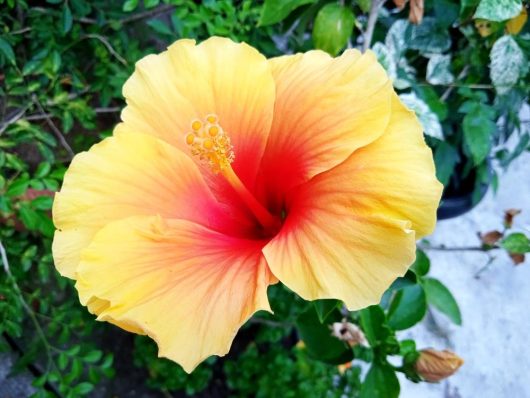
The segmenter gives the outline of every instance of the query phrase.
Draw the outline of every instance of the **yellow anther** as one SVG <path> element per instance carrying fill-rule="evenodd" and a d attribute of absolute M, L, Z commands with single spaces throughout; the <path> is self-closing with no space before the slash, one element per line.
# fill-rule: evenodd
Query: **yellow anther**
<path fill-rule="evenodd" d="M 194 134 L 190 133 L 186 136 L 186 142 L 188 145 L 192 145 L 194 142 L 195 138 Z"/>
<path fill-rule="evenodd" d="M 202 126 L 202 123 L 200 121 L 196 120 L 194 121 L 193 121 L 191 126 L 194 131 L 198 131 Z"/>
<path fill-rule="evenodd" d="M 209 128 L 209 132 L 210 136 L 214 137 L 218 134 L 219 130 L 220 129 L 216 126 L 212 126 Z"/>
<path fill-rule="evenodd" d="M 216 115 L 207 115 L 204 121 L 197 119 L 192 121 L 191 125 L 193 132 L 186 135 L 185 138 L 186 143 L 190 148 L 191 154 L 210 166 L 213 172 L 218 173 L 229 168 L 234 159 L 234 155 L 230 139 L 226 133 L 218 123 L 218 119 Z"/>

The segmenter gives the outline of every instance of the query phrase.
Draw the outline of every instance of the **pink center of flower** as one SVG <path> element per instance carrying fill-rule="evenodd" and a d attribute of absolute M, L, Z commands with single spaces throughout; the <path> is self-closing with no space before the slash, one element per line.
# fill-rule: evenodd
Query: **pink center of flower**
<path fill-rule="evenodd" d="M 191 132 L 187 134 L 185 138 L 186 144 L 190 147 L 192 155 L 196 157 L 203 163 L 207 164 L 215 174 L 221 174 L 236 192 L 264 229 L 272 234 L 276 233 L 281 225 L 280 219 L 272 215 L 253 195 L 242 182 L 234 171 L 231 165 L 235 158 L 235 154 L 228 135 L 220 125 L 216 115 L 210 114 L 202 121 L 197 119 L 192 121 L 191 126 Z"/>

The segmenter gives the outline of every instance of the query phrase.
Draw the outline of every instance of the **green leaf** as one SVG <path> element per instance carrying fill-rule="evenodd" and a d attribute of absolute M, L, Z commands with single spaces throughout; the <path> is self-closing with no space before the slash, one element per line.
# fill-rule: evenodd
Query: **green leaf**
<path fill-rule="evenodd" d="M 506 35 L 497 40 L 492 47 L 490 54 L 490 77 L 498 93 L 503 94 L 507 93 L 518 81 L 524 74 L 527 67 L 527 61 L 523 52 L 512 36 Z"/>
<path fill-rule="evenodd" d="M 32 207 L 38 210 L 49 210 L 52 208 L 53 202 L 53 198 L 49 196 L 39 196 L 31 201 L 31 203 Z"/>
<path fill-rule="evenodd" d="M 429 106 L 430 110 L 435 113 L 440 121 L 442 121 L 446 119 L 448 115 L 448 106 L 446 102 L 441 100 L 435 89 L 432 86 L 427 85 L 423 86 L 416 86 L 415 91 L 419 97 L 423 99 L 425 103 Z"/>
<path fill-rule="evenodd" d="M 138 0 L 128 0 L 126 1 L 125 1 L 122 7 L 122 10 L 125 12 L 130 12 L 136 9 L 138 5 Z"/>
<path fill-rule="evenodd" d="M 317 300 L 313 302 L 316 311 L 319 319 L 322 324 L 326 319 L 341 303 L 339 300 L 333 299 L 320 299 L 322 300 Z"/>
<path fill-rule="evenodd" d="M 512 18 L 516 16 L 521 12 L 522 6 L 522 0 L 481 0 L 473 17 L 476 19 L 485 19 L 491 21 L 504 21 Z"/>
<path fill-rule="evenodd" d="M 157 19 L 154 19 L 147 22 L 147 25 L 151 27 L 155 32 L 161 35 L 175 36 L 174 35 L 169 26 L 165 23 Z"/>
<path fill-rule="evenodd" d="M 501 246 L 510 253 L 515 254 L 522 254 L 530 252 L 530 240 L 525 234 L 521 233 L 513 233 L 505 237 L 501 242 Z"/>
<path fill-rule="evenodd" d="M 489 117 L 483 106 L 479 103 L 473 110 L 465 115 L 463 121 L 463 126 L 464 140 L 473 160 L 474 164 L 478 165 L 483 162 L 490 152 L 491 142 L 491 138 L 496 129 L 496 125 Z"/>
<path fill-rule="evenodd" d="M 451 60 L 451 56 L 449 55 L 435 54 L 431 56 L 427 65 L 426 78 L 428 82 L 434 85 L 447 85 L 453 83 L 454 77 L 450 70 Z"/>
<path fill-rule="evenodd" d="M 144 7 L 147 9 L 153 8 L 157 6 L 159 4 L 160 0 L 144 0 Z"/>
<path fill-rule="evenodd" d="M 345 47 L 352 32 L 355 21 L 355 17 L 351 9 L 338 4 L 330 3 L 320 9 L 316 17 L 312 33 L 313 42 L 316 48 L 320 49 L 329 53 L 330 55 L 335 56 Z"/>
<path fill-rule="evenodd" d="M 35 172 L 34 175 L 35 178 L 41 178 L 45 176 L 50 172 L 51 168 L 51 167 L 50 163 L 46 162 L 41 162 L 43 163 L 40 163 Z"/>
<path fill-rule="evenodd" d="M 411 327 L 423 319 L 427 309 L 426 297 L 422 286 L 418 284 L 412 286 L 408 286 L 402 289 L 398 290 L 391 303 L 388 313 L 388 325 L 395 330 L 403 330 Z"/>
<path fill-rule="evenodd" d="M 429 272 L 430 268 L 430 260 L 423 250 L 417 248 L 416 253 L 416 258 L 414 263 L 412 264 L 411 269 L 420 277 L 425 275 Z"/>
<path fill-rule="evenodd" d="M 330 324 L 333 322 L 340 322 L 342 317 L 340 313 L 337 309 L 329 315 L 327 319 L 329 323 L 323 324 L 320 321 L 314 306 L 310 306 L 307 310 L 299 315 L 296 321 L 296 326 L 300 337 L 304 342 L 310 356 L 317 360 L 332 364 L 342 364 L 353 359 L 353 353 L 350 347 L 342 341 L 331 335 Z"/>
<path fill-rule="evenodd" d="M 374 362 L 367 374 L 361 388 L 360 398 L 396 398 L 399 396 L 400 388 L 399 381 L 393 368 L 386 364 L 381 364 Z"/>
<path fill-rule="evenodd" d="M 75 386 L 73 390 L 74 394 L 73 395 L 74 397 L 80 395 L 85 395 L 89 393 L 94 389 L 94 385 L 90 383 L 86 382 L 82 382 Z"/>
<path fill-rule="evenodd" d="M 382 308 L 378 305 L 373 305 L 360 311 L 360 322 L 362 330 L 363 330 L 368 341 L 372 347 L 376 346 L 387 338 L 389 334 L 389 330 L 386 324 L 386 317 Z"/>
<path fill-rule="evenodd" d="M 90 363 L 94 363 L 98 361 L 102 358 L 103 353 L 101 351 L 97 350 L 94 350 L 90 352 L 82 357 L 82 359 L 86 362 Z"/>
<path fill-rule="evenodd" d="M 436 176 L 439 181 L 445 186 L 447 186 L 449 182 L 451 176 L 455 170 L 455 166 L 459 160 L 459 155 L 457 150 L 452 146 L 446 142 L 440 142 L 437 146 L 435 152 L 434 158 L 436 167 Z"/>
<path fill-rule="evenodd" d="M 461 0 L 460 5 L 460 20 L 464 20 L 468 19 L 472 15 L 480 1 L 481 0 Z"/>
<path fill-rule="evenodd" d="M 39 228 L 41 221 L 40 215 L 36 211 L 29 207 L 29 205 L 24 204 L 20 206 L 19 213 L 20 219 L 26 227 L 27 229 L 32 230 L 36 230 Z"/>
<path fill-rule="evenodd" d="M 0 39 L 0 53 L 4 54 L 5 57 L 13 64 L 15 64 L 15 55 L 11 46 L 7 41 L 1 38 Z"/>
<path fill-rule="evenodd" d="M 6 196 L 17 196 L 21 195 L 26 192 L 27 189 L 29 185 L 29 181 L 25 179 L 20 179 L 9 185 L 9 186 L 6 192 Z"/>
<path fill-rule="evenodd" d="M 289 15 L 293 11 L 297 8 L 303 5 L 313 3 L 317 0 L 265 0 L 265 1 L 260 18 L 258 25 L 261 26 L 265 26 L 273 24 L 281 21 Z"/>
<path fill-rule="evenodd" d="M 372 0 L 356 0 L 356 2 L 363 13 L 367 13 L 370 9 L 372 4 Z"/>
<path fill-rule="evenodd" d="M 68 33 L 72 27 L 73 18 L 72 15 L 71 11 L 67 3 L 65 3 L 63 7 L 62 16 L 62 30 L 64 34 Z"/>
<path fill-rule="evenodd" d="M 437 116 L 421 98 L 417 97 L 415 93 L 409 93 L 407 94 L 400 94 L 400 98 L 406 106 L 415 112 L 424 129 L 424 133 L 429 136 L 442 140 L 444 139 L 441 125 Z"/>
<path fill-rule="evenodd" d="M 433 278 L 424 278 L 422 281 L 429 305 L 433 306 L 450 318 L 452 322 L 458 325 L 462 324 L 461 313 L 456 300 L 447 287 L 438 280 Z"/>

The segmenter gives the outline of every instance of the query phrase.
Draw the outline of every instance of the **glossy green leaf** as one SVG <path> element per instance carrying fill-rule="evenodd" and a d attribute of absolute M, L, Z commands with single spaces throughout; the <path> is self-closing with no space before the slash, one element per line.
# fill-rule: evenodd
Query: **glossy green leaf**
<path fill-rule="evenodd" d="M 122 7 L 122 10 L 125 12 L 130 12 L 136 9 L 138 5 L 138 0 L 128 0 L 126 1 L 125 1 Z"/>
<path fill-rule="evenodd" d="M 303 5 L 313 3 L 317 0 L 265 0 L 259 22 L 259 26 L 265 26 L 273 24 L 281 21 L 286 18 L 289 14 L 297 8 Z"/>
<path fill-rule="evenodd" d="M 329 53 L 330 55 L 335 56 L 345 47 L 352 32 L 355 21 L 355 17 L 351 9 L 339 4 L 329 3 L 320 9 L 316 17 L 312 33 L 313 42 L 316 48 L 320 49 Z"/>
<path fill-rule="evenodd" d="M 340 304 L 341 304 L 339 300 L 333 299 L 324 299 L 320 300 L 317 300 L 313 302 L 316 311 L 319 319 L 322 324 L 326 319 L 333 311 L 337 309 Z"/>
<path fill-rule="evenodd" d="M 9 61 L 14 64 L 15 62 L 15 55 L 11 46 L 7 41 L 1 38 L 0 39 L 0 53 L 2 53 L 5 57 Z"/>
<path fill-rule="evenodd" d="M 471 17 L 474 12 L 480 1 L 481 0 L 461 0 L 460 3 L 460 18 L 461 20 L 465 20 Z"/>
<path fill-rule="evenodd" d="M 62 14 L 62 29 L 63 33 L 67 33 L 71 30 L 73 21 L 73 17 L 70 9 L 67 3 L 65 3 L 63 7 Z"/>
<path fill-rule="evenodd" d="M 390 305 L 388 312 L 388 325 L 395 330 L 403 330 L 411 327 L 422 320 L 427 310 L 427 304 L 424 290 L 422 286 L 418 284 L 406 287 L 397 291 Z"/>
<path fill-rule="evenodd" d="M 381 341 L 385 340 L 389 333 L 388 327 L 386 325 L 386 316 L 382 308 L 378 305 L 373 305 L 360 311 L 360 321 L 362 330 L 363 330 L 368 341 L 372 347 L 378 345 Z"/>
<path fill-rule="evenodd" d="M 436 168 L 436 176 L 439 181 L 446 186 L 448 185 L 450 178 L 455 170 L 455 166 L 459 160 L 459 155 L 457 150 L 453 146 L 446 142 L 442 142 L 437 145 L 435 150 L 434 157 Z"/>
<path fill-rule="evenodd" d="M 396 398 L 399 396 L 400 388 L 399 381 L 393 368 L 386 364 L 381 364 L 374 362 L 370 368 L 361 387 L 361 391 L 360 398 Z"/>
<path fill-rule="evenodd" d="M 452 322 L 458 325 L 462 325 L 461 313 L 457 302 L 449 289 L 438 280 L 433 278 L 424 278 L 422 282 L 427 298 L 428 303 L 436 308 L 450 318 Z"/>
<path fill-rule="evenodd" d="M 516 16 L 521 12 L 522 6 L 522 0 L 481 0 L 474 15 L 474 19 L 485 19 L 491 21 L 504 21 L 512 18 Z"/>
<path fill-rule="evenodd" d="M 517 254 L 522 254 L 530 252 L 530 240 L 525 234 L 521 233 L 513 233 L 505 237 L 501 242 L 501 246 L 510 253 Z"/>
<path fill-rule="evenodd" d="M 414 263 L 412 264 L 411 269 L 413 271 L 419 276 L 423 276 L 427 274 L 429 272 L 430 268 L 430 260 L 426 253 L 420 249 L 416 249 L 416 258 Z"/>
<path fill-rule="evenodd" d="M 372 4 L 372 0 L 356 0 L 357 5 L 358 5 L 362 12 L 367 13 L 370 9 Z"/>
<path fill-rule="evenodd" d="M 490 151 L 492 137 L 497 127 L 495 123 L 492 119 L 494 115 L 490 107 L 478 102 L 467 101 L 458 111 L 465 113 L 462 126 L 463 130 L 464 140 L 475 166 L 481 163 L 486 159 Z"/>
<path fill-rule="evenodd" d="M 305 344 L 309 354 L 315 359 L 324 362 L 337 365 L 342 364 L 353 359 L 353 350 L 344 342 L 331 335 L 330 325 L 334 322 L 339 322 L 342 318 L 340 313 L 337 309 L 329 315 L 325 324 L 321 323 L 314 306 L 310 306 L 308 309 L 299 315 L 296 321 L 296 326 L 300 338 Z"/>

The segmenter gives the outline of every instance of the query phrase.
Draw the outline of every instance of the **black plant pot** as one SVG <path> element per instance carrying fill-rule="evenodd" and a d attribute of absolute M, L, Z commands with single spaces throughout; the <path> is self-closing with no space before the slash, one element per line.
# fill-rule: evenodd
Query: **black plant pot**
<path fill-rule="evenodd" d="M 487 182 L 480 183 L 474 194 L 476 184 L 477 174 L 474 170 L 464 179 L 460 179 L 458 173 L 453 177 L 448 185 L 444 190 L 440 204 L 437 213 L 438 220 L 448 219 L 457 217 L 469 211 L 479 204 L 486 194 L 491 181 L 492 171 L 491 165 L 488 161 L 488 177 Z"/>

